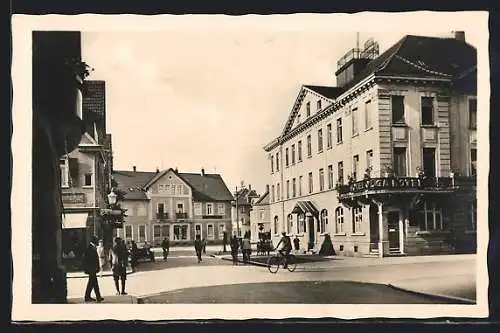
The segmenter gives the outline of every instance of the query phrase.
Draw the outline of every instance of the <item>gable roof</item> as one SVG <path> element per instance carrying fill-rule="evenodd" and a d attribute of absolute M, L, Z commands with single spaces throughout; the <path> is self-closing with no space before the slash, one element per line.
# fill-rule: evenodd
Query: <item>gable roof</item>
<path fill-rule="evenodd" d="M 253 204 L 258 206 L 265 205 L 269 205 L 270 203 L 270 196 L 269 191 L 267 191 L 259 197 L 259 199 Z"/>
<path fill-rule="evenodd" d="M 193 198 L 198 201 L 233 201 L 233 196 L 227 187 L 220 174 L 211 174 L 179 173 L 172 169 L 168 169 L 161 172 L 121 171 L 113 171 L 113 178 L 117 183 L 117 187 L 125 192 L 125 199 L 132 200 L 147 200 L 146 192 L 141 189 L 146 189 L 159 179 L 169 171 L 173 172 L 180 178 L 190 186 L 192 190 Z"/>
<path fill-rule="evenodd" d="M 320 95 L 332 100 L 339 96 L 344 90 L 343 89 L 339 87 L 329 86 L 306 85 L 304 85 L 304 87 L 313 91 Z"/>
<path fill-rule="evenodd" d="M 245 187 L 238 190 L 237 195 L 238 201 L 238 205 L 251 205 L 251 199 L 254 198 L 258 198 L 259 196 L 254 189 L 250 189 Z"/>

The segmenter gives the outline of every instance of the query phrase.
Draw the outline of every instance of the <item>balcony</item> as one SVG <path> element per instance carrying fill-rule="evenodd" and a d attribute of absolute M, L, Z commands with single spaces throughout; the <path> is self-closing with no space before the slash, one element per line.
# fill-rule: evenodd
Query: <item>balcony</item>
<path fill-rule="evenodd" d="M 177 212 L 175 216 L 176 216 L 176 219 L 186 219 L 188 218 L 188 214 L 185 212 Z"/>
<path fill-rule="evenodd" d="M 369 194 L 390 193 L 424 193 L 428 192 L 433 193 L 444 193 L 453 192 L 456 188 L 454 178 L 447 177 L 431 178 L 403 177 L 393 178 L 387 177 L 389 178 L 372 178 L 354 182 L 348 185 L 341 185 L 337 186 L 340 198 L 352 198 Z"/>
<path fill-rule="evenodd" d="M 203 214 L 202 219 L 223 219 L 223 216 L 221 215 L 204 215 Z"/>
<path fill-rule="evenodd" d="M 162 212 L 157 212 L 156 214 L 156 218 L 159 220 L 167 220 L 168 218 L 168 213 Z"/>

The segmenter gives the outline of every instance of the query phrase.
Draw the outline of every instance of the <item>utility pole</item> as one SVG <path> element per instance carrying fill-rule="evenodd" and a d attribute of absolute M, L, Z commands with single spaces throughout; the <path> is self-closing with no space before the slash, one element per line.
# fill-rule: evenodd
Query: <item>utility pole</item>
<path fill-rule="evenodd" d="M 238 204 L 238 189 L 236 185 L 235 201 L 236 199 L 236 216 L 237 232 L 237 236 L 239 239 L 240 235 L 239 219 Z"/>

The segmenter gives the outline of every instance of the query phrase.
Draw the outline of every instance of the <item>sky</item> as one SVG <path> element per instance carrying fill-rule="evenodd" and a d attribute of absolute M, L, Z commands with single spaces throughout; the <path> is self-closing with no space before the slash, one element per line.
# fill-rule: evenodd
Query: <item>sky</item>
<path fill-rule="evenodd" d="M 115 170 L 132 170 L 133 165 L 140 171 L 152 171 L 176 166 L 180 172 L 201 172 L 202 166 L 206 173 L 219 173 L 231 191 L 242 181 L 262 194 L 269 179 L 269 163 L 263 146 L 278 136 L 284 126 L 302 84 L 335 86 L 336 61 L 352 48 L 357 46 L 357 31 L 342 32 L 297 30 L 287 31 L 274 29 L 251 31 L 227 31 L 198 30 L 180 31 L 132 32 L 128 31 L 86 32 L 82 34 L 82 58 L 94 69 L 88 80 L 106 80 L 107 131 L 112 134 Z M 360 46 L 371 36 L 380 44 L 380 54 L 409 32 L 359 33 Z M 450 35 L 449 30 L 422 34 L 439 36 Z"/>

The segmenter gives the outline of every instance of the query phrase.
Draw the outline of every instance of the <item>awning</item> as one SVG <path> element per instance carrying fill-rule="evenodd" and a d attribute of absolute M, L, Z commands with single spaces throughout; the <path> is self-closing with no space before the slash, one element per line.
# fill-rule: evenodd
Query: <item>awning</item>
<path fill-rule="evenodd" d="M 309 213 L 313 215 L 314 216 L 318 216 L 318 211 L 314 205 L 311 201 L 297 201 L 296 205 L 292 211 L 292 213 Z"/>
<path fill-rule="evenodd" d="M 62 223 L 63 229 L 85 228 L 87 227 L 87 223 L 88 213 L 64 213 L 62 217 Z"/>

